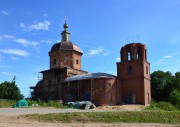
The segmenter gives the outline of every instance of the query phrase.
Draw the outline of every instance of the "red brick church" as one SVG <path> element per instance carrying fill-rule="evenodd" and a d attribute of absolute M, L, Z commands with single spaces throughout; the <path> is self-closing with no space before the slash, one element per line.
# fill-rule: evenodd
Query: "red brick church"
<path fill-rule="evenodd" d="M 145 44 L 137 43 L 131 43 L 121 47 L 120 53 L 121 61 L 117 63 L 117 76 L 105 73 L 89 73 L 81 69 L 82 67 L 81 62 L 81 58 L 83 54 L 78 46 L 70 41 L 70 34 L 68 30 L 68 26 L 65 21 L 64 28 L 61 34 L 63 39 L 59 42 L 53 45 L 49 53 L 50 61 L 50 69 L 41 71 L 43 78 L 34 87 L 30 87 L 33 91 L 33 98 L 42 100 L 46 101 L 51 100 L 62 100 L 63 102 L 76 101 L 89 101 L 93 102 L 96 106 L 105 105 L 115 105 L 123 103 L 132 104 L 137 104 L 148 105 L 151 101 L 150 78 L 150 64 L 147 60 L 147 50 Z"/>

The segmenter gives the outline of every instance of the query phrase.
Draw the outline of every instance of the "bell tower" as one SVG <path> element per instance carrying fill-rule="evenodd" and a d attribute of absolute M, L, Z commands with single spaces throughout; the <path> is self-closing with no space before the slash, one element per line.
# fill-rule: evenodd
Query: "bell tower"
<path fill-rule="evenodd" d="M 151 100 L 150 81 L 150 64 L 147 60 L 147 51 L 146 46 L 145 44 L 137 43 L 131 43 L 122 47 L 120 53 L 121 58 L 121 62 L 117 63 L 117 76 L 119 84 L 121 89 L 122 97 L 122 101 L 129 104 L 140 104 L 147 105 L 149 104 Z"/>

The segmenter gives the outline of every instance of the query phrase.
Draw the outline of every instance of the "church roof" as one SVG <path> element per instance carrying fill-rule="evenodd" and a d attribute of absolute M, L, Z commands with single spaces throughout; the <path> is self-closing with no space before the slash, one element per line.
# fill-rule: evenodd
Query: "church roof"
<path fill-rule="evenodd" d="M 72 50 L 76 51 L 80 53 L 82 53 L 80 49 L 77 45 L 72 43 L 70 40 L 70 34 L 68 30 L 68 26 L 66 22 L 66 20 L 64 26 L 63 24 L 64 29 L 61 34 L 62 35 L 62 39 L 61 42 L 54 44 L 51 49 L 51 52 L 55 51 L 64 50 Z"/>
<path fill-rule="evenodd" d="M 104 73 L 92 73 L 90 74 L 83 74 L 70 77 L 67 78 L 63 81 L 67 82 L 74 81 L 83 80 L 97 78 L 116 78 L 116 76 L 110 74 Z"/>
<path fill-rule="evenodd" d="M 37 87 L 43 86 L 44 83 L 43 80 L 41 80 L 36 84 L 36 88 Z"/>
<path fill-rule="evenodd" d="M 79 47 L 71 42 L 72 41 L 64 41 L 57 43 L 52 46 L 51 51 L 65 50 L 72 50 L 82 53 Z"/>

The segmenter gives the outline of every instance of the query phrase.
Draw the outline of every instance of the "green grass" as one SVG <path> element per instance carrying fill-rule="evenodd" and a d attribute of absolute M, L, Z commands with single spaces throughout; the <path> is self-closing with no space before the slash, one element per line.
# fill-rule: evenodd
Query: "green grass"
<path fill-rule="evenodd" d="M 41 107 L 49 107 L 62 108 L 68 108 L 68 106 L 64 105 L 63 104 L 56 101 L 50 101 L 46 102 L 38 101 L 31 100 L 27 100 L 30 107 L 31 106 L 33 105 L 31 104 L 37 104 Z"/>
<path fill-rule="evenodd" d="M 180 109 L 177 108 L 179 107 L 175 107 L 177 106 L 170 104 L 172 103 L 167 102 L 163 102 L 155 103 L 157 102 L 153 102 L 149 105 L 151 106 L 149 106 L 144 110 L 157 110 L 170 111 L 180 111 Z"/>
<path fill-rule="evenodd" d="M 63 108 L 67 108 L 68 106 L 63 105 L 63 104 L 56 101 L 50 101 L 46 102 L 38 101 L 31 100 L 27 100 L 29 107 L 32 107 L 32 104 L 38 104 L 38 107 L 48 107 Z M 12 107 L 12 105 L 17 103 L 19 101 L 15 100 L 1 99 L 0 100 L 0 108 L 8 108 Z"/>
<path fill-rule="evenodd" d="M 71 113 L 60 113 L 42 114 L 36 114 L 26 115 L 24 116 L 30 119 L 34 119 L 39 121 L 52 122 L 63 122 L 67 123 L 72 122 L 80 122 L 84 123 L 91 122 L 113 123 L 116 122 L 135 123 L 180 123 L 180 112 L 176 112 L 158 111 L 133 111 L 129 112 L 125 111 L 127 112 L 97 112 Z"/>
<path fill-rule="evenodd" d="M 13 107 L 11 106 L 17 102 L 18 101 L 14 100 L 10 100 L 4 99 L 0 99 L 0 108 L 6 108 L 10 107 L 8 108 Z"/>

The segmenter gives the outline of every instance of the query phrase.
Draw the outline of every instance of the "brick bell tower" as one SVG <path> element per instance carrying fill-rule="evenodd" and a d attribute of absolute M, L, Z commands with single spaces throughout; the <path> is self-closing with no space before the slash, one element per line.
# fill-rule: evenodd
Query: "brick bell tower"
<path fill-rule="evenodd" d="M 122 47 L 120 53 L 121 58 L 121 62 L 117 63 L 117 76 L 118 80 L 121 90 L 120 90 L 122 98 L 122 101 L 128 104 L 139 104 L 146 105 L 150 104 L 151 99 L 150 80 L 150 64 L 147 60 L 147 51 L 146 46 L 145 44 L 137 43 L 131 43 Z"/>

